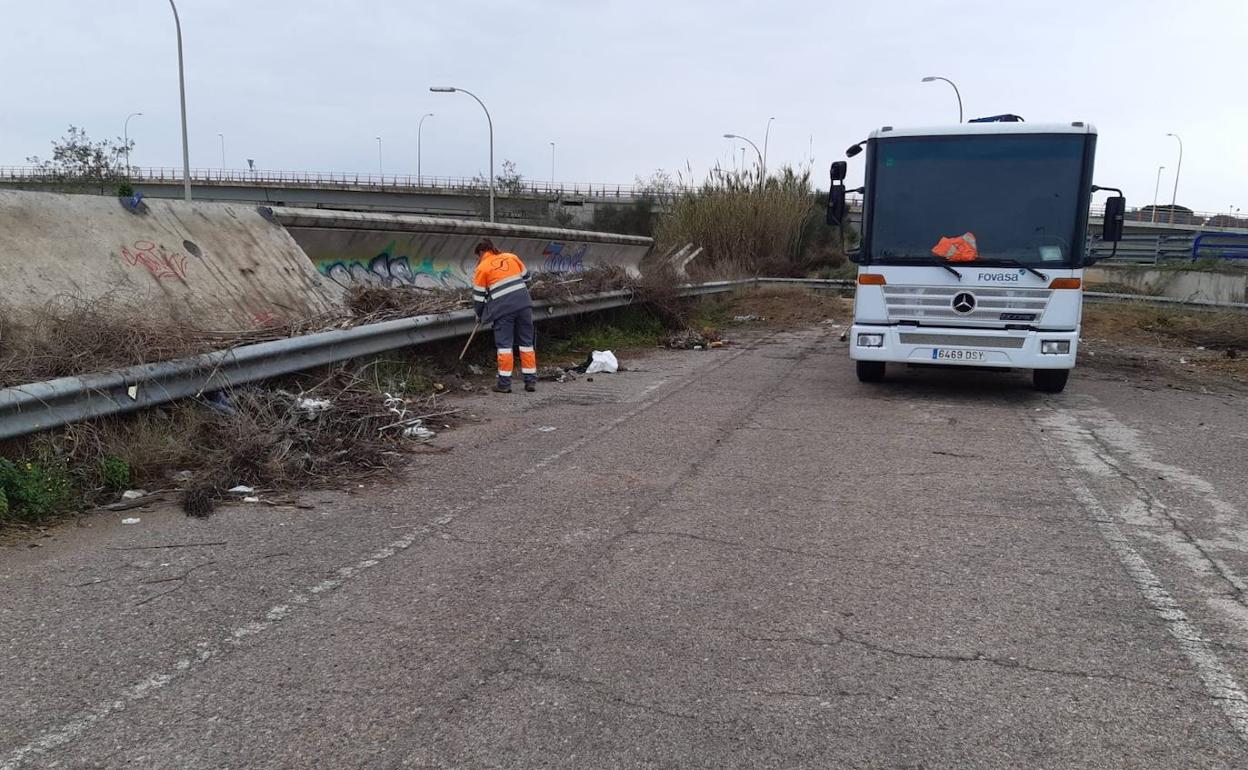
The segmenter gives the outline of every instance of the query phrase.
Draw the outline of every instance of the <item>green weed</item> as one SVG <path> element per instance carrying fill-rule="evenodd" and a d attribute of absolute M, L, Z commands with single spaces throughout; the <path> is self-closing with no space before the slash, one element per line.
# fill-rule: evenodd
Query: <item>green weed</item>
<path fill-rule="evenodd" d="M 27 523 L 38 523 L 57 514 L 66 512 L 74 506 L 77 496 L 65 463 L 54 459 L 42 459 L 35 461 L 16 462 L 6 459 L 0 459 L 0 490 L 4 498 L 3 514 L 6 519 Z"/>

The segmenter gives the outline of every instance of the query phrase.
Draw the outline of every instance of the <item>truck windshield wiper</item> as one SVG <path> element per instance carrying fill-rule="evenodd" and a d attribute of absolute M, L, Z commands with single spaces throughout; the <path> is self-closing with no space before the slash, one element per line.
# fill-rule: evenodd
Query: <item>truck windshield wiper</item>
<path fill-rule="evenodd" d="M 928 265 L 941 267 L 955 276 L 961 282 L 963 275 L 943 260 L 938 258 L 932 259 L 911 258 L 909 259 L 903 258 L 895 259 L 894 264 Z M 881 261 L 881 264 L 888 264 L 887 262 Z"/>
<path fill-rule="evenodd" d="M 1000 263 L 1001 265 L 1018 267 L 1028 271 L 1044 281 L 1049 281 L 1049 276 L 1044 273 L 1017 260 L 1010 258 L 991 258 L 987 260 L 981 260 L 981 264 L 991 267 L 991 263 Z"/>

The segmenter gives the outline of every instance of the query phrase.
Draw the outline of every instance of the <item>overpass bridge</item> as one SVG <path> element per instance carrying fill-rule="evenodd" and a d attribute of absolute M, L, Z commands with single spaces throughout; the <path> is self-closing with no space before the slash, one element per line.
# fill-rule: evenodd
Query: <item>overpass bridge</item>
<path fill-rule="evenodd" d="M 478 178 L 254 170 L 192 169 L 192 194 L 196 200 L 304 208 L 411 214 L 459 219 L 485 219 L 487 215 L 488 181 Z M 578 227 L 590 224 L 596 207 L 628 205 L 654 191 L 634 185 L 597 183 L 560 183 L 525 180 L 496 187 L 496 217 L 499 222 L 539 223 L 562 219 Z M 1118 245 L 1118 257 L 1125 261 L 1151 262 L 1190 255 L 1193 239 L 1199 233 L 1248 234 L 1248 219 L 1210 212 L 1134 210 L 1126 212 L 1125 240 Z M 130 176 L 135 189 L 150 199 L 180 199 L 183 195 L 182 169 L 163 167 L 132 167 Z M 32 167 L 0 167 L 0 187 L 55 192 L 64 185 L 63 179 Z M 1089 238 L 1093 253 L 1103 258 L 1111 252 L 1112 245 L 1099 242 L 1103 206 L 1090 209 Z M 851 195 L 850 214 L 852 225 L 861 225 L 862 199 Z"/>

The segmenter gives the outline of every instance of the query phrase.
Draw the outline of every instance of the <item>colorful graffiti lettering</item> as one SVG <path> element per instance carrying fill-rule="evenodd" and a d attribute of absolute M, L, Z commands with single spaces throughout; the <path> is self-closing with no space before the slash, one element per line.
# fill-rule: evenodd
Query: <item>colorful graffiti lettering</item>
<path fill-rule="evenodd" d="M 152 242 L 139 240 L 133 243 L 134 252 L 128 247 L 122 246 L 121 253 L 124 262 L 132 267 L 142 265 L 156 280 L 172 279 L 185 280 L 188 272 L 188 257 L 178 252 L 169 252 L 163 247 Z"/>
<path fill-rule="evenodd" d="M 391 243 L 381 253 L 369 260 L 343 259 L 319 262 L 318 269 L 323 275 L 345 288 L 361 285 L 386 286 L 409 286 L 429 288 L 455 288 L 465 285 L 452 268 L 435 266 L 432 259 L 427 258 L 413 266 L 409 257 L 393 255 L 395 244 Z"/>
<path fill-rule="evenodd" d="M 544 260 L 541 272 L 556 273 L 585 272 L 584 258 L 589 249 L 589 244 L 583 244 L 573 247 L 566 243 L 551 241 L 544 249 L 542 253 Z"/>

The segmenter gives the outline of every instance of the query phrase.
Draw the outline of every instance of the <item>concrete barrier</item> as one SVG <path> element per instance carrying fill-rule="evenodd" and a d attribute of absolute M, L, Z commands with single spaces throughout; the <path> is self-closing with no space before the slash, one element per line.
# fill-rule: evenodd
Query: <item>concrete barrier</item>
<path fill-rule="evenodd" d="M 1108 283 L 1128 287 L 1142 293 L 1189 301 L 1225 303 L 1243 303 L 1248 301 L 1248 272 L 1227 273 L 1207 271 L 1170 269 L 1164 270 L 1134 267 L 1100 266 L 1086 270 L 1085 279 L 1088 284 Z"/>
<path fill-rule="evenodd" d="M 283 224 L 323 275 L 343 287 L 364 284 L 387 286 L 461 287 L 470 285 L 477 261 L 472 249 L 481 236 L 490 237 L 499 248 L 517 254 L 533 272 L 576 273 L 597 266 L 618 265 L 638 275 L 641 262 L 654 244 L 650 238 L 569 230 L 422 217 L 406 215 L 276 207 L 268 210 L 276 222 Z"/>
<path fill-rule="evenodd" d="M 0 283 L 4 305 L 19 315 L 65 296 L 91 301 L 106 298 L 147 318 L 172 323 L 187 322 L 206 330 L 239 330 L 331 311 L 340 305 L 341 288 L 318 274 L 298 245 L 281 226 L 265 219 L 254 206 L 174 201 L 147 201 L 134 210 L 116 198 L 0 190 Z"/>

